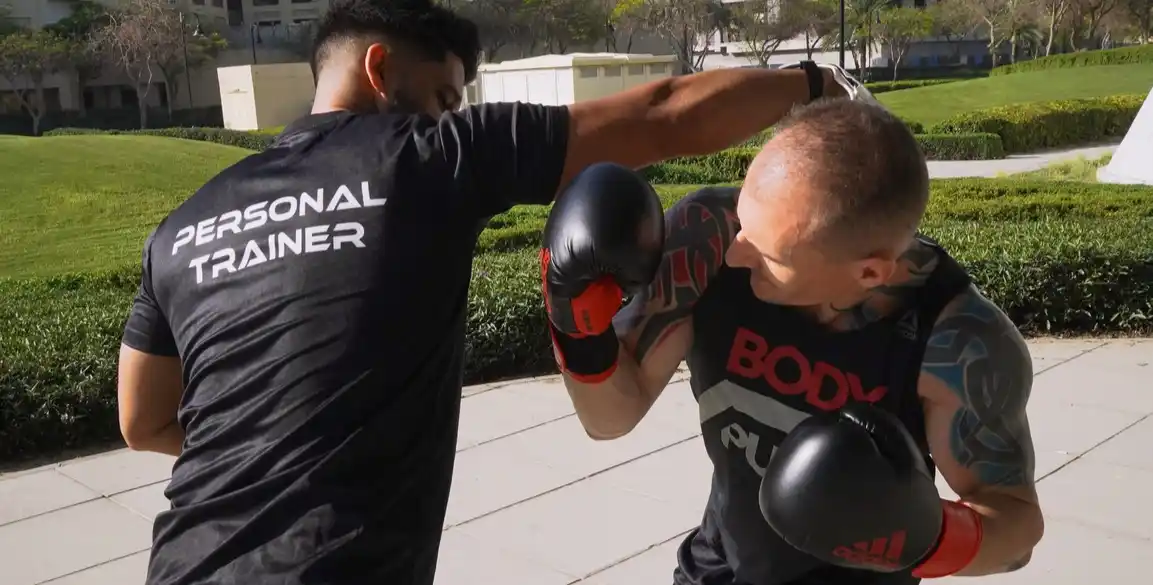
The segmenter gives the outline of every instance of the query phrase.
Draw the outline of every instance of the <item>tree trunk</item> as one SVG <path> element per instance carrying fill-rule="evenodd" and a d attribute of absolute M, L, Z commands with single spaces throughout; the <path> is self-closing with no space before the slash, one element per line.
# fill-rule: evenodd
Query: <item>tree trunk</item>
<path fill-rule="evenodd" d="M 1045 51 L 1045 56 L 1051 55 L 1056 30 L 1057 18 L 1056 12 L 1055 11 L 1049 15 L 1049 19 L 1047 37 Z"/>
<path fill-rule="evenodd" d="M 1012 64 L 1016 63 L 1016 59 L 1018 48 L 1018 33 L 1014 32 L 1011 36 L 1010 41 L 1010 63 Z"/>
<path fill-rule="evenodd" d="M 166 94 L 166 108 L 169 122 L 169 125 L 172 125 L 173 110 L 173 103 L 176 96 L 175 93 L 175 84 L 169 80 L 168 76 L 166 73 L 164 86 Z"/>
<path fill-rule="evenodd" d="M 146 129 L 148 120 L 147 117 L 147 101 L 146 103 L 147 92 L 138 81 L 135 85 L 140 124 L 140 129 Z"/>

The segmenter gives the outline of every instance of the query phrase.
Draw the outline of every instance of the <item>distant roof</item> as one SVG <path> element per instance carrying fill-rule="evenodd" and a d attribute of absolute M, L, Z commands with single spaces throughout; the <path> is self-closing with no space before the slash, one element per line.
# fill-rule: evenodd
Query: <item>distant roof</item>
<path fill-rule="evenodd" d="M 676 60 L 676 56 L 670 55 L 608 53 L 572 53 L 570 54 L 552 54 L 495 63 L 481 64 L 480 71 L 486 71 L 563 68 L 584 65 L 620 65 L 634 63 L 672 62 Z"/>

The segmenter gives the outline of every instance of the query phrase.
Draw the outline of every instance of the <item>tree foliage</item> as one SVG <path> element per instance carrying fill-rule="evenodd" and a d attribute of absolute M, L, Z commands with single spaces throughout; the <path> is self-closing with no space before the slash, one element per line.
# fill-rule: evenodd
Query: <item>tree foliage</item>
<path fill-rule="evenodd" d="M 15 94 L 22 107 L 29 113 L 33 122 L 33 134 L 38 136 L 40 121 L 47 106 L 44 93 L 45 78 L 58 72 L 68 66 L 69 44 L 67 40 L 48 30 L 19 30 L 0 37 L 0 77 L 4 78 L 15 90 Z"/>

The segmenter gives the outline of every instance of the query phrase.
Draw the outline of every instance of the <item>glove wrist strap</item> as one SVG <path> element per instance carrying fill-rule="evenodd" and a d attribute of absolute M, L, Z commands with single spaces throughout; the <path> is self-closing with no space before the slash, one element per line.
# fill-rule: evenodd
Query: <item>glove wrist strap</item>
<path fill-rule="evenodd" d="M 578 382 L 593 384 L 602 382 L 609 378 L 616 370 L 620 345 L 614 329 L 611 325 L 607 330 L 599 334 L 583 336 L 579 338 L 568 335 L 557 329 L 550 319 L 549 326 L 559 368 Z"/>
<path fill-rule="evenodd" d="M 962 503 L 942 500 L 943 522 L 941 535 L 935 550 L 913 570 L 912 575 L 919 578 L 939 578 L 955 574 L 970 564 L 979 551 L 983 536 L 982 518 L 976 511 Z"/>

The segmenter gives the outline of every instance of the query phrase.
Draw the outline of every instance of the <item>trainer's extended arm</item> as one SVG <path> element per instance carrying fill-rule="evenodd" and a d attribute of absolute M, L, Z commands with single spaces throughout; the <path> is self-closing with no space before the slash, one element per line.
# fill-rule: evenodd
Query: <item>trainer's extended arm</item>
<path fill-rule="evenodd" d="M 928 443 L 937 468 L 962 501 L 981 516 L 981 545 L 974 559 L 956 575 L 972 576 L 1014 571 L 1026 565 L 1045 528 L 1034 484 L 1035 457 L 1026 411 L 1033 375 L 1029 351 L 1016 327 L 1000 309 L 972 288 L 950 303 L 936 324 L 925 353 L 919 385 L 925 415 Z"/>
<path fill-rule="evenodd" d="M 629 433 L 649 410 L 686 356 L 692 341 L 691 311 L 724 261 L 724 254 L 738 230 L 735 207 L 738 188 L 706 188 L 688 196 L 669 209 L 665 214 L 666 240 L 662 262 L 654 282 L 625 306 L 613 321 L 620 343 L 617 367 L 611 376 L 598 383 L 583 383 L 566 374 L 563 378 L 579 418 L 590 437 L 600 440 L 614 439 Z"/>
<path fill-rule="evenodd" d="M 795 106 L 810 102 L 811 92 L 808 76 L 803 69 L 725 69 L 674 77 L 652 82 L 600 99 L 570 105 L 569 137 L 563 173 L 558 187 L 563 188 L 577 173 L 595 162 L 606 161 L 637 168 L 675 157 L 707 154 L 732 146 L 777 123 Z M 844 97 L 846 92 L 829 69 L 821 69 L 823 96 Z"/>

